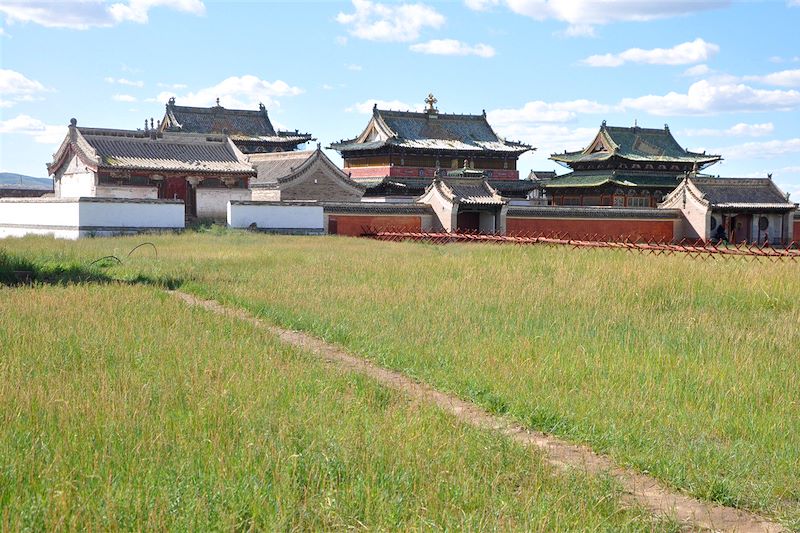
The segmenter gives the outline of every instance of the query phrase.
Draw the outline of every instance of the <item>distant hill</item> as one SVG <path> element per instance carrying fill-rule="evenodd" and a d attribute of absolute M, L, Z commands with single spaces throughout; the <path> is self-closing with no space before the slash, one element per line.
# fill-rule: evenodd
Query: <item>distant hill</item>
<path fill-rule="evenodd" d="M 49 178 L 41 178 L 18 174 L 5 172 L 0 172 L 0 188 L 9 188 L 45 190 L 53 190 L 53 181 Z"/>

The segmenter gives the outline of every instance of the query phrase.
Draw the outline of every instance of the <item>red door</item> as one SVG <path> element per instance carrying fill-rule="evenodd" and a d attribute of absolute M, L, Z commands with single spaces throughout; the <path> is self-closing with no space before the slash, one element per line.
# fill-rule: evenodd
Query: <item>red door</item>
<path fill-rule="evenodd" d="M 162 182 L 162 186 L 159 190 L 159 197 L 165 199 L 176 199 L 186 201 L 187 183 L 185 178 L 167 178 Z"/>
<path fill-rule="evenodd" d="M 457 215 L 457 231 L 462 232 L 478 232 L 480 227 L 480 213 L 476 212 L 459 212 Z"/>

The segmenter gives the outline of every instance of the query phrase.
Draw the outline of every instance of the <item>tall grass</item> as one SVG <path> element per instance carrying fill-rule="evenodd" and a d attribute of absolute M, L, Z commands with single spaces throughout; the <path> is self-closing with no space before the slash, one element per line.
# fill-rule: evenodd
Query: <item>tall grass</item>
<path fill-rule="evenodd" d="M 635 511 L 621 511 L 616 487 L 606 479 L 554 475 L 541 458 L 497 436 L 464 426 L 435 409 L 414 403 L 359 376 L 339 372 L 277 342 L 273 337 L 249 324 L 189 308 L 153 288 L 112 284 L 0 288 L 0 493 L 0 527 L 4 530 L 166 530 L 334 530 L 355 529 L 588 530 L 644 530 L 669 528 Z"/>
<path fill-rule="evenodd" d="M 795 263 L 693 260 L 687 257 L 652 257 L 612 251 L 584 251 L 565 248 L 403 244 L 341 238 L 288 238 L 236 233 L 224 236 L 190 235 L 158 238 L 159 259 L 139 255 L 111 272 L 120 278 L 168 273 L 184 280 L 184 288 L 246 308 L 280 324 L 309 331 L 339 343 L 360 354 L 510 416 L 528 426 L 581 442 L 699 497 L 764 513 L 800 529 L 800 406 L 795 393 L 800 387 L 800 271 Z M 13 243 L 14 250 L 29 256 L 57 254 L 85 258 L 132 246 L 136 239 L 84 241 L 76 246 L 33 239 Z"/>

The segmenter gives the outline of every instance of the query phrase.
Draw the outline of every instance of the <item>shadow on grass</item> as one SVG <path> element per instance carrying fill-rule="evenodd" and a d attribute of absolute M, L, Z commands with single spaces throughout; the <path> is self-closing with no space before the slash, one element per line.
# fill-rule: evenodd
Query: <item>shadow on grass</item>
<path fill-rule="evenodd" d="M 60 285 L 84 283 L 112 283 L 153 285 L 161 288 L 174 289 L 180 287 L 183 283 L 182 279 L 169 276 L 150 276 L 138 274 L 134 277 L 119 278 L 107 274 L 104 269 L 120 261 L 112 256 L 86 264 L 75 261 L 61 261 L 47 260 L 35 261 L 10 254 L 0 249 L 0 285 L 13 286 L 40 284 Z"/>

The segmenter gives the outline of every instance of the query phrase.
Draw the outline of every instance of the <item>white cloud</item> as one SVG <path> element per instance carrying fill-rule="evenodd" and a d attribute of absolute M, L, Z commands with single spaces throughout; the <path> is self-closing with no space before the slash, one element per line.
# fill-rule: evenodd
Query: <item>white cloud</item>
<path fill-rule="evenodd" d="M 739 123 L 727 129 L 714 129 L 710 128 L 698 129 L 689 129 L 682 131 L 683 135 L 690 136 L 704 136 L 708 137 L 723 136 L 745 136 L 756 137 L 771 134 L 774 130 L 774 125 L 770 123 L 755 124 Z"/>
<path fill-rule="evenodd" d="M 0 93 L 5 95 L 14 94 L 14 95 L 27 94 L 27 95 L 44 92 L 47 90 L 44 85 L 37 81 L 28 78 L 22 74 L 13 70 L 7 69 L 0 69 Z"/>
<path fill-rule="evenodd" d="M 130 80 L 123 78 L 119 78 L 107 77 L 103 79 L 107 83 L 123 85 L 128 86 L 141 88 L 144 86 L 144 82 L 139 80 Z"/>
<path fill-rule="evenodd" d="M 712 73 L 712 69 L 711 69 L 705 64 L 701 64 L 688 68 L 683 72 L 682 76 L 687 77 L 701 77 Z"/>
<path fill-rule="evenodd" d="M 671 115 L 712 114 L 722 112 L 768 111 L 787 111 L 800 106 L 800 92 L 793 90 L 771 90 L 755 89 L 745 84 L 719 83 L 707 80 L 702 80 L 692 84 L 686 93 L 671 92 L 665 95 L 650 95 L 634 98 L 624 98 L 620 104 L 623 109 L 638 109 L 654 115 L 667 116 Z"/>
<path fill-rule="evenodd" d="M 107 10 L 116 22 L 130 21 L 142 24 L 148 22 L 148 14 L 150 9 L 154 7 L 166 7 L 174 10 L 188 13 L 200 16 L 205 14 L 205 6 L 201 0 L 129 0 L 128 3 L 117 3 L 110 6 Z"/>
<path fill-rule="evenodd" d="M 40 120 L 21 113 L 17 117 L 0 122 L 0 134 L 18 134 L 31 136 L 35 142 L 43 144 L 57 144 L 65 137 L 67 130 L 66 126 L 47 125 Z"/>
<path fill-rule="evenodd" d="M 175 97 L 179 105 L 202 106 L 208 106 L 215 105 L 217 97 L 222 106 L 230 108 L 239 108 L 250 109 L 257 108 L 260 102 L 269 107 L 280 104 L 274 99 L 278 97 L 299 95 L 304 92 L 301 88 L 291 86 L 282 80 L 272 82 L 264 80 L 252 75 L 230 77 L 213 86 Z M 162 92 L 153 99 L 146 100 L 166 103 L 169 98 L 176 95 L 171 92 Z"/>
<path fill-rule="evenodd" d="M 770 85 L 788 87 L 800 87 L 800 69 L 794 69 L 792 70 L 785 70 L 761 76 L 747 76 L 743 79 L 750 81 L 756 81 Z"/>
<path fill-rule="evenodd" d="M 410 46 L 410 50 L 421 53 L 439 55 L 458 55 L 462 56 L 471 55 L 487 58 L 493 57 L 496 54 L 494 48 L 488 45 L 480 43 L 475 45 L 471 45 L 452 39 L 439 39 L 421 43 L 414 44 Z"/>
<path fill-rule="evenodd" d="M 794 138 L 792 139 L 767 141 L 759 142 L 751 142 L 714 149 L 713 153 L 719 153 L 724 154 L 727 160 L 745 160 L 770 158 L 800 153 L 800 138 Z"/>
<path fill-rule="evenodd" d="M 173 84 L 161 83 L 157 83 L 157 87 L 164 88 L 176 90 L 182 90 L 187 88 L 188 86 L 186 84 L 178 83 Z"/>
<path fill-rule="evenodd" d="M 567 23 L 569 27 L 565 33 L 571 36 L 593 36 L 593 26 L 623 21 L 645 21 L 691 14 L 696 12 L 719 8 L 729 4 L 729 0 L 653 0 L 649 1 L 633 0 L 502 0 L 512 12 L 541 21 L 551 19 L 559 20 Z M 468 0 L 465 5 L 473 9 L 484 9 L 499 2 L 494 1 Z"/>
<path fill-rule="evenodd" d="M 148 22 L 148 13 L 151 8 L 163 6 L 174 10 L 198 14 L 203 14 L 205 10 L 204 4 L 199 0 L 130 0 L 126 3 L 115 3 L 110 5 L 102 0 L 50 1 L 23 1 L 13 0 L 0 3 L 0 12 L 4 13 L 9 23 L 21 22 L 38 24 L 46 27 L 84 30 L 94 27 L 109 27 L 124 21 L 143 23 Z"/>
<path fill-rule="evenodd" d="M 348 27 L 349 32 L 352 36 L 368 40 L 394 42 L 406 42 L 416 40 L 424 27 L 439 28 L 444 24 L 446 18 L 434 9 L 423 4 L 406 4 L 392 5 L 376 3 L 369 0 L 351 0 L 355 11 L 351 13 L 339 13 L 336 18 L 337 22 Z"/>
<path fill-rule="evenodd" d="M 411 104 L 396 100 L 386 100 L 371 99 L 358 103 L 357 103 L 345 109 L 346 112 L 353 112 L 361 114 L 371 114 L 373 110 L 373 106 L 377 104 L 377 107 L 384 110 L 415 111 L 419 112 L 424 110 L 424 105 L 420 104 Z"/>
<path fill-rule="evenodd" d="M 131 95 L 125 94 L 116 94 L 112 96 L 113 101 L 132 103 L 137 101 L 137 98 Z"/>
<path fill-rule="evenodd" d="M 40 94 L 49 91 L 42 83 L 28 78 L 24 75 L 16 71 L 8 69 L 0 69 L 0 95 L 7 98 L 0 98 L 0 108 L 5 108 L 13 106 L 20 102 L 29 102 L 37 100 Z"/>
<path fill-rule="evenodd" d="M 632 48 L 617 54 L 592 55 L 581 62 L 593 67 L 616 67 L 628 63 L 671 65 L 680 65 L 691 64 L 706 61 L 719 51 L 719 46 L 705 41 L 700 37 L 692 41 L 679 44 L 671 48 L 658 48 L 646 50 L 639 48 Z"/>
<path fill-rule="evenodd" d="M 362 71 L 363 69 L 364 68 L 360 65 L 356 64 L 346 64 L 345 67 L 347 70 L 354 71 Z"/>
<path fill-rule="evenodd" d="M 470 9 L 477 11 L 485 11 L 499 4 L 501 0 L 465 0 L 464 2 L 466 6 Z"/>
<path fill-rule="evenodd" d="M 607 113 L 613 110 L 611 106 L 584 99 L 564 102 L 556 102 L 532 101 L 525 104 L 521 109 L 499 109 L 491 111 L 487 116 L 490 123 L 499 127 L 512 126 L 523 124 L 563 123 L 571 121 L 577 118 L 578 114 L 590 114 Z"/>

